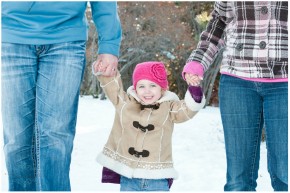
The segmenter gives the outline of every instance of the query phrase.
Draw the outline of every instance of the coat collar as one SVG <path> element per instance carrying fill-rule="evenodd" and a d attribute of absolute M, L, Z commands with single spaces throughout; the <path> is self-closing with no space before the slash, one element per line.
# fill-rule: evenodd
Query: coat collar
<path fill-rule="evenodd" d="M 156 103 L 160 103 L 168 101 L 179 101 L 179 97 L 174 93 L 170 91 L 166 90 L 164 94 L 160 99 L 156 101 Z M 141 99 L 138 97 L 136 92 L 133 86 L 130 86 L 127 90 L 127 94 L 131 95 L 134 98 L 140 103 L 142 103 Z"/>

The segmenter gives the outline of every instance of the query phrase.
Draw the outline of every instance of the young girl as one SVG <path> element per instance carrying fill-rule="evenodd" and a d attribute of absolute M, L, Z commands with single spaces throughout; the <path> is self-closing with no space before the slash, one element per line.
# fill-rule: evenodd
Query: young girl
<path fill-rule="evenodd" d="M 195 90 L 191 93 L 187 91 L 184 100 L 180 100 L 175 93 L 168 91 L 168 84 L 166 70 L 163 63 L 154 61 L 141 63 L 136 66 L 133 73 L 133 86 L 129 87 L 126 93 L 124 91 L 119 71 L 115 77 L 97 76 L 106 94 L 116 108 L 115 118 L 111 132 L 107 142 L 103 150 L 97 157 L 97 162 L 104 166 L 102 182 L 120 183 L 120 191 L 169 191 L 172 180 L 177 178 L 177 173 L 173 166 L 172 153 L 172 135 L 174 124 L 184 122 L 192 118 L 205 104 L 205 99 L 200 89 Z M 195 95 L 200 95 L 202 100 L 197 103 L 192 97 Z"/>

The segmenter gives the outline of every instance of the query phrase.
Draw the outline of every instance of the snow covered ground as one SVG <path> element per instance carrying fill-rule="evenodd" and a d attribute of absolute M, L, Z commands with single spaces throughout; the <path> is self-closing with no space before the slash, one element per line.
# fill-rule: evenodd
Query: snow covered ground
<path fill-rule="evenodd" d="M 179 178 L 174 181 L 171 191 L 176 192 L 190 191 L 191 192 L 200 192 L 207 191 L 222 192 L 225 181 L 226 161 L 222 126 L 220 116 L 219 108 L 215 107 L 207 107 L 199 112 L 192 120 L 181 124 L 176 124 L 173 139 L 173 155 L 176 169 L 179 173 Z M 72 156 L 71 171 L 70 175 L 71 179 L 72 191 L 93 191 L 98 192 L 111 191 L 109 192 L 119 191 L 119 185 L 111 184 L 104 184 L 100 183 L 102 166 L 95 162 L 95 157 L 102 149 L 108 137 L 114 116 L 114 109 L 109 100 L 102 101 L 98 99 L 94 99 L 90 96 L 80 97 L 79 112 L 77 126 L 77 131 L 74 143 L 74 148 Z M 257 191 L 273 191 L 267 170 L 266 155 L 266 146 L 263 142 L 261 145 L 261 157 Z M 1 191 L 8 191 L 8 186 L 7 173 L 4 162 L 3 151 L 1 151 Z M 1 130 L 0 139 L 0 143 L 3 147 L 3 139 Z"/>

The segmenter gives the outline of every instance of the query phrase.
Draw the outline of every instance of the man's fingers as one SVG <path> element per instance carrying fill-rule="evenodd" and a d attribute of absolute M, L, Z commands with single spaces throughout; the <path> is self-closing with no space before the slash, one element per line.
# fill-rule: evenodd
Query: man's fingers
<path fill-rule="evenodd" d="M 118 58 L 116 56 L 109 54 L 100 54 L 97 59 L 93 64 L 92 69 L 94 69 L 93 73 L 98 72 L 102 72 L 102 75 L 107 76 L 114 76 L 116 74 L 118 63 Z"/>
<path fill-rule="evenodd" d="M 104 76 L 115 76 L 117 71 L 116 67 L 112 66 L 108 66 L 104 72 L 103 73 Z"/>
<path fill-rule="evenodd" d="M 97 61 L 93 62 L 92 67 L 93 74 L 98 75 L 100 74 L 101 70 L 100 69 L 101 63 L 98 59 Z"/>

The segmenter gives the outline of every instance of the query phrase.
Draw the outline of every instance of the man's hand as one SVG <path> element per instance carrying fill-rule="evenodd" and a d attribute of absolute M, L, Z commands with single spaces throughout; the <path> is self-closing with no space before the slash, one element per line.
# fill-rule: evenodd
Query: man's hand
<path fill-rule="evenodd" d="M 95 74 L 99 72 L 104 76 L 114 76 L 116 75 L 116 71 L 118 64 L 118 59 L 116 56 L 109 54 L 100 54 L 95 62 L 94 61 L 92 67 Z"/>

